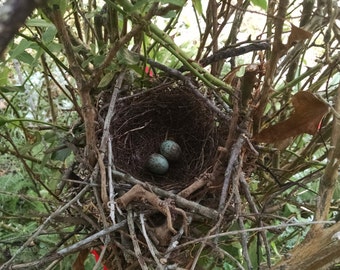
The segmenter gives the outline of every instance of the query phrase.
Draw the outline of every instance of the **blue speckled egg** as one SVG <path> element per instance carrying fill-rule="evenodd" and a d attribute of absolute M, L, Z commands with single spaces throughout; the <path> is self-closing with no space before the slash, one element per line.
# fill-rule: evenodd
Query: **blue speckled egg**
<path fill-rule="evenodd" d="M 161 175 L 166 173 L 167 172 L 169 168 L 169 164 L 167 160 L 163 155 L 155 153 L 153 153 L 149 158 L 146 163 L 146 166 L 152 173 Z"/>
<path fill-rule="evenodd" d="M 171 140 L 165 140 L 167 141 L 163 141 L 160 147 L 160 152 L 164 157 L 170 161 L 175 161 L 179 160 L 182 151 L 181 150 L 180 146 L 175 142 Z"/>

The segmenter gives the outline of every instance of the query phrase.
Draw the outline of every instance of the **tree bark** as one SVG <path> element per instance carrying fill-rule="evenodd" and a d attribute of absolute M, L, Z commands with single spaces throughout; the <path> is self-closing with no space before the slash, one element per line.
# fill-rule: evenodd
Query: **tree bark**
<path fill-rule="evenodd" d="M 0 9 L 0 37 L 1 35 L 0 44 L 0 57 L 2 55 L 10 41 L 11 41 L 18 30 L 24 23 L 27 18 L 33 11 L 38 5 L 40 3 L 45 1 L 12 0 L 8 0 Z"/>
<path fill-rule="evenodd" d="M 307 243 L 299 245 L 289 253 L 288 258 L 283 260 L 272 268 L 271 269 L 277 270 L 281 269 L 290 270 L 313 269 L 319 269 L 317 270 L 328 269 L 335 264 L 340 262 L 339 250 L 340 244 L 340 240 L 338 240 L 338 236 L 336 235 L 340 230 L 340 224 L 339 222 L 334 225 L 326 229 L 320 230 L 318 235 L 317 235 Z"/>

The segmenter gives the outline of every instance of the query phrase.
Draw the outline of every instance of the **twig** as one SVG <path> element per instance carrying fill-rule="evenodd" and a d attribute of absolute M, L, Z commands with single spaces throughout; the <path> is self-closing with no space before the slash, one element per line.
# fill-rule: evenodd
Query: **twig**
<path fill-rule="evenodd" d="M 164 258 L 167 259 L 170 257 L 171 253 L 172 250 L 177 246 L 179 242 L 178 242 L 179 240 L 182 236 L 185 230 L 184 225 L 185 224 L 183 224 L 176 235 L 172 237 L 169 245 L 165 253 Z M 192 217 L 189 216 L 188 219 L 188 224 L 190 224 L 192 220 Z"/>
<path fill-rule="evenodd" d="M 107 188 L 106 179 L 106 170 L 105 165 L 103 159 L 104 154 L 100 153 L 98 149 L 96 149 L 97 155 L 97 159 L 98 163 L 97 163 L 99 168 L 101 180 L 101 189 L 100 187 L 101 193 L 101 199 L 103 204 L 106 205 L 109 201 L 109 200 L 106 188 Z"/>
<path fill-rule="evenodd" d="M 213 90 L 222 89 L 231 96 L 235 95 L 234 94 L 234 89 L 229 85 L 225 83 L 208 72 L 202 68 L 200 64 L 193 61 L 189 59 L 182 49 L 180 49 L 168 35 L 161 30 L 154 24 L 150 24 L 150 32 L 148 35 L 163 46 L 170 52 L 180 60 L 188 69 L 191 72 L 198 78 L 206 85 Z"/>
<path fill-rule="evenodd" d="M 244 138 L 241 134 L 232 148 L 229 160 L 228 165 L 225 171 L 224 181 L 221 194 L 218 210 L 221 214 L 223 209 L 224 209 L 225 203 L 227 199 L 227 193 L 230 181 L 230 180 L 234 166 L 237 161 L 241 151 L 243 143 L 244 143 Z"/>
<path fill-rule="evenodd" d="M 138 241 L 135 230 L 133 218 L 133 213 L 131 209 L 131 207 L 129 207 L 127 216 L 129 231 L 129 233 L 133 244 L 135 255 L 136 253 L 137 259 L 142 270 L 148 270 L 146 263 L 142 255 L 142 254 Z"/>
<path fill-rule="evenodd" d="M 109 198 L 108 207 L 110 211 L 110 217 L 113 224 L 117 223 L 116 222 L 115 211 L 115 196 L 116 196 L 113 182 L 112 175 L 112 169 L 116 169 L 115 168 L 113 164 L 112 143 L 112 141 L 110 137 L 109 136 L 108 143 L 108 167 L 107 167 L 109 182 Z"/>
<path fill-rule="evenodd" d="M 144 201 L 148 202 L 166 217 L 167 227 L 172 233 L 177 233 L 173 226 L 171 210 L 176 213 L 183 214 L 183 220 L 185 221 L 186 216 L 185 212 L 181 212 L 170 204 L 165 200 L 161 200 L 157 195 L 145 189 L 141 186 L 137 184 L 132 187 L 129 191 L 117 199 L 116 202 L 119 206 L 124 208 L 128 207 L 131 201 L 136 200 Z"/>
<path fill-rule="evenodd" d="M 54 103 L 53 98 L 51 86 L 50 79 L 48 76 L 48 65 L 46 59 L 45 54 L 42 54 L 40 58 L 41 58 L 41 64 L 42 62 L 44 80 L 46 85 L 47 94 L 49 106 L 50 114 L 51 112 L 52 123 L 55 124 L 57 119 L 56 107 Z"/>
<path fill-rule="evenodd" d="M 101 153 L 105 153 L 107 149 L 107 143 L 109 139 L 110 135 L 110 129 L 112 118 L 114 114 L 116 101 L 117 100 L 118 92 L 119 94 L 124 78 L 125 74 L 125 70 L 119 74 L 115 84 L 113 88 L 113 91 L 107 113 L 105 118 L 102 137 L 100 147 L 99 149 Z"/>
<path fill-rule="evenodd" d="M 142 233 L 146 241 L 146 243 L 153 258 L 157 265 L 157 270 L 161 270 L 165 268 L 164 267 L 160 262 L 160 261 L 157 256 L 158 255 L 159 257 L 159 253 L 158 251 L 153 244 L 147 234 L 145 226 L 144 218 L 144 214 L 142 212 L 140 215 L 140 221 L 142 229 Z"/>
<path fill-rule="evenodd" d="M 236 264 L 239 269 L 241 270 L 245 270 L 245 269 L 238 260 L 237 260 L 230 254 L 225 250 L 219 247 L 217 247 L 219 252 L 223 254 L 223 255 L 227 257 Z"/>
<path fill-rule="evenodd" d="M 107 235 L 125 226 L 127 222 L 125 220 L 122 221 L 116 224 L 106 228 L 82 240 L 76 243 L 57 252 L 58 255 L 64 256 L 68 254 L 73 253 L 78 250 L 82 249 L 85 246 L 89 244 L 95 240 L 102 237 Z"/>
<path fill-rule="evenodd" d="M 271 45 L 267 42 L 256 43 L 258 42 L 235 48 L 222 49 L 218 51 L 212 55 L 203 59 L 198 62 L 204 67 L 215 62 L 217 62 L 223 60 L 227 58 L 233 57 L 245 54 L 249 52 L 260 50 L 269 50 Z"/>
<path fill-rule="evenodd" d="M 104 122 L 103 133 L 100 147 L 100 151 L 103 156 L 107 149 L 108 152 L 108 166 L 107 171 L 108 169 L 109 185 L 109 193 L 108 206 L 110 210 L 110 216 L 114 225 L 115 223 L 115 200 L 114 202 L 115 197 L 114 186 L 112 176 L 112 168 L 115 169 L 113 164 L 112 145 L 112 141 L 110 138 L 110 127 L 113 115 L 118 94 L 121 88 L 125 74 L 125 70 L 119 74 L 114 87 L 113 92 L 106 117 Z"/>
<path fill-rule="evenodd" d="M 290 227 L 302 227 L 310 225 L 319 224 L 324 224 L 322 225 L 329 224 L 334 224 L 337 222 L 333 221 L 312 221 L 308 222 L 288 223 L 286 223 L 278 225 L 272 225 L 260 227 L 252 228 L 241 230 L 226 232 L 222 233 L 214 234 L 208 236 L 195 239 L 196 240 L 189 241 L 178 246 L 174 248 L 173 249 L 173 250 L 177 250 L 186 247 L 186 246 L 195 244 L 200 243 L 204 241 L 218 237 L 228 236 L 242 234 L 240 233 L 247 232 L 257 232 L 271 230 L 276 229 L 280 229 Z"/>
<path fill-rule="evenodd" d="M 149 189 L 156 194 L 162 197 L 170 198 L 173 199 L 178 206 L 183 207 L 189 209 L 189 211 L 193 213 L 197 213 L 208 218 L 215 220 L 218 218 L 218 213 L 216 210 L 206 207 L 203 206 L 197 203 L 187 200 L 171 192 L 169 192 L 157 187 L 149 185 L 129 175 L 123 173 L 116 170 L 112 171 L 113 176 L 117 177 L 122 180 L 126 182 L 130 183 L 134 185 L 138 184 L 146 189 Z"/>
<path fill-rule="evenodd" d="M 241 230 L 242 230 L 241 237 L 242 253 L 248 268 L 248 269 L 252 269 L 252 266 L 248 250 L 248 236 L 247 232 L 244 232 L 245 228 L 245 227 L 241 210 L 241 206 L 242 202 L 239 190 L 239 180 L 241 176 L 242 172 L 242 164 L 238 164 L 238 170 L 237 175 L 233 177 L 233 192 L 235 200 L 235 210 L 237 217 L 237 221 Z M 243 158 L 240 158 L 240 163 L 242 163 Z"/>
<path fill-rule="evenodd" d="M 65 50 L 65 54 L 68 60 L 72 74 L 73 75 L 79 89 L 83 87 L 85 81 L 84 80 L 82 70 L 77 60 L 74 49 L 73 49 L 70 37 L 68 32 L 65 26 L 65 23 L 62 17 L 62 15 L 58 6 L 53 6 L 53 10 L 50 15 L 52 16 L 51 18 L 56 27 L 58 31 L 60 40 L 63 45 Z"/>
<path fill-rule="evenodd" d="M 244 173 L 241 173 L 239 180 L 242 190 L 244 193 L 247 201 L 252 212 L 256 214 L 257 217 L 259 217 L 259 212 L 253 200 L 253 198 L 250 193 L 249 187 L 247 182 L 245 179 Z M 270 258 L 271 260 L 271 252 L 267 239 L 266 234 L 262 231 L 261 230 L 260 234 L 263 240 L 266 251 L 267 263 L 268 267 L 272 266 L 271 265 Z M 259 226 L 263 226 L 263 223 L 260 217 L 259 219 Z"/>
<path fill-rule="evenodd" d="M 141 32 L 146 26 L 146 22 L 150 21 L 157 11 L 157 7 L 158 3 L 154 3 L 152 8 L 150 8 L 148 12 L 144 17 L 140 16 L 134 16 L 137 14 L 131 14 L 134 20 L 134 21 L 138 21 L 138 23 L 132 26 L 132 28 L 128 33 L 123 36 L 117 41 L 115 42 L 114 46 L 111 47 L 104 60 L 101 66 L 95 71 L 95 76 L 93 77 L 100 77 L 102 74 L 105 68 L 106 68 L 111 64 L 114 57 L 116 57 L 117 53 L 119 50 L 121 48 L 131 40 L 134 36 L 138 36 Z M 125 0 L 123 4 L 121 0 L 120 3 L 122 6 L 126 6 L 126 8 L 130 9 L 134 8 L 132 4 L 126 1 Z M 125 12 L 119 8 L 117 5 L 115 8 L 120 12 L 124 14 Z M 115 2 L 111 2 L 112 5 Z"/>
<path fill-rule="evenodd" d="M 196 268 L 196 266 L 203 250 L 205 247 L 207 243 L 206 243 L 207 241 L 206 240 L 202 242 L 198 250 L 195 255 L 194 259 L 191 265 L 190 270 L 195 270 Z M 211 229 L 208 234 L 209 236 L 211 231 Z"/>
<path fill-rule="evenodd" d="M 224 201 L 224 202 L 220 211 L 219 212 L 219 218 L 214 227 L 210 229 L 208 233 L 202 242 L 200 247 L 191 266 L 191 269 L 194 270 L 199 258 L 201 253 L 206 245 L 208 240 L 208 236 L 212 235 L 214 232 L 218 231 L 224 218 L 224 214 L 226 211 L 233 197 L 233 196 L 229 196 L 229 199 Z M 228 187 L 229 187 L 229 183 L 232 171 L 237 161 L 237 157 L 232 159 L 230 158 L 233 156 L 231 153 L 228 165 L 231 164 L 230 175 L 228 178 L 229 179 L 223 183 Z M 232 195 L 236 194 L 235 193 L 236 185 L 234 182 L 233 187 Z M 215 237 L 215 242 L 217 243 L 219 237 Z M 226 145 L 228 145 L 228 142 L 226 142 Z M 241 138 L 241 137 L 242 136 L 238 137 Z M 240 150 L 241 152 L 241 147 Z"/>
<path fill-rule="evenodd" d="M 101 252 L 99 258 L 96 263 L 92 270 L 97 270 L 100 266 L 101 268 L 102 261 L 104 257 L 107 247 L 109 241 L 106 241 L 106 242 L 102 249 L 101 248 Z M 110 238 L 107 234 L 105 238 L 105 240 L 109 240 Z"/>
<path fill-rule="evenodd" d="M 257 109 L 254 114 L 253 121 L 253 130 L 254 134 L 258 133 L 260 126 L 261 119 L 263 115 L 266 106 L 268 102 L 268 98 L 270 93 L 272 89 L 272 84 L 275 74 L 277 70 L 277 65 L 278 61 L 282 55 L 282 51 L 285 49 L 282 43 L 282 34 L 283 30 L 284 20 L 287 10 L 289 4 L 289 0 L 281 0 L 278 1 L 277 12 L 276 17 L 274 17 L 273 23 L 275 27 L 275 31 L 273 44 L 273 48 L 271 54 L 269 58 L 270 59 L 268 64 L 271 68 L 267 71 L 264 79 L 264 83 L 261 92 L 261 96 L 259 104 Z M 273 3 L 277 3 L 273 1 L 271 5 L 276 5 Z M 272 28 L 272 25 L 268 26 Z M 273 22 L 269 22 L 269 24 Z"/>
<path fill-rule="evenodd" d="M 105 229 L 108 225 L 102 203 L 101 198 L 99 195 L 98 190 L 96 186 L 93 186 L 93 192 L 97 205 L 99 213 L 101 217 L 101 219 L 104 225 L 104 227 Z M 98 178 L 98 174 L 100 169 L 100 163 L 99 159 L 101 158 L 100 154 L 98 152 L 98 162 L 95 167 L 93 171 L 90 179 L 90 183 L 94 183 Z"/>

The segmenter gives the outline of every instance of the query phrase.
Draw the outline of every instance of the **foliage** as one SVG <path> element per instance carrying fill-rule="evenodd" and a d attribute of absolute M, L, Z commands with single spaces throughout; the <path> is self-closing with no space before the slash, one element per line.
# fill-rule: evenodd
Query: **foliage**
<path fill-rule="evenodd" d="M 337 168 L 331 171 L 329 160 L 337 162 L 333 152 L 338 144 L 334 133 L 339 110 L 336 106 L 339 94 L 339 15 L 336 1 L 265 1 L 261 0 L 229 1 L 189 1 L 179 0 L 147 1 L 108 0 L 104 1 L 78 1 L 50 0 L 31 15 L 8 47 L 0 62 L 0 261 L 5 269 L 11 264 L 18 265 L 16 269 L 49 265 L 50 269 L 70 269 L 73 263 L 91 270 L 95 261 L 89 256 L 82 260 L 76 252 L 86 247 L 95 248 L 106 243 L 97 239 L 86 245 L 67 250 L 87 237 L 108 227 L 99 214 L 103 198 L 95 192 L 100 176 L 92 180 L 99 155 L 103 130 L 99 130 L 98 106 L 108 92 L 112 93 L 121 75 L 127 91 L 143 92 L 160 77 L 173 77 L 186 83 L 189 76 L 201 92 L 221 111 L 237 122 L 229 141 L 225 138 L 229 153 L 223 159 L 223 178 L 227 173 L 228 163 L 234 168 L 231 179 L 246 176 L 246 182 L 239 185 L 239 202 L 231 183 L 229 191 L 236 217 L 221 217 L 219 230 L 209 231 L 208 222 L 196 225 L 202 239 L 183 249 L 192 255 L 184 265 L 204 269 L 249 269 L 276 264 L 295 247 L 307 239 L 307 231 L 320 229 L 320 224 L 310 226 L 313 221 L 338 220 L 339 184 L 335 181 Z M 293 114 L 292 97 L 300 91 L 308 91 L 325 106 L 335 108 L 323 118 L 321 129 L 313 136 L 299 132 L 290 132 L 285 128 L 279 132 L 290 134 L 288 140 L 273 141 L 270 134 L 266 144 L 261 144 L 252 138 L 262 130 L 288 119 Z M 67 175 L 68 169 L 73 167 L 76 161 L 90 171 L 83 179 Z M 230 153 L 236 149 L 240 137 L 243 141 L 241 148 L 258 155 L 253 161 L 241 158 L 251 156 L 240 150 L 237 163 Z M 247 89 L 246 76 L 256 65 L 256 78 Z M 67 204 L 83 191 L 82 180 L 90 190 L 74 204 Z M 217 234 L 216 241 L 204 242 L 211 234 Z M 210 55 L 216 55 L 215 60 L 203 65 Z M 319 200 L 320 196 L 326 200 L 324 206 Z M 226 231 L 236 233 L 231 235 L 222 235 Z M 238 54 L 226 56 L 226 51 Z M 260 228 L 273 225 L 267 231 Z M 144 72 L 151 69 L 153 75 Z M 243 205 L 236 211 L 237 204 Z M 148 269 L 155 269 L 154 263 Z"/>

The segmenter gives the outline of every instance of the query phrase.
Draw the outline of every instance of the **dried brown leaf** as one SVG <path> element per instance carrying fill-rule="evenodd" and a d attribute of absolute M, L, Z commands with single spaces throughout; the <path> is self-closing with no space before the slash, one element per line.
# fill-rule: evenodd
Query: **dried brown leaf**
<path fill-rule="evenodd" d="M 288 39 L 287 45 L 289 48 L 293 46 L 297 41 L 299 41 L 311 38 L 312 37 L 312 33 L 301 28 L 297 27 L 292 24 L 291 25 L 291 31 L 290 35 Z"/>
<path fill-rule="evenodd" d="M 85 268 L 84 263 L 85 265 L 85 260 L 86 260 L 89 254 L 89 250 L 88 249 L 84 249 L 79 252 L 77 257 L 72 266 L 72 270 L 84 270 Z"/>
<path fill-rule="evenodd" d="M 279 141 L 305 133 L 313 135 L 318 131 L 320 122 L 329 109 L 327 104 L 319 99 L 313 94 L 309 92 L 304 91 L 298 93 L 292 97 L 292 103 L 294 107 L 294 113 L 286 120 L 274 125 L 264 129 L 258 134 L 254 136 L 254 140 L 258 142 L 271 143 Z"/>

